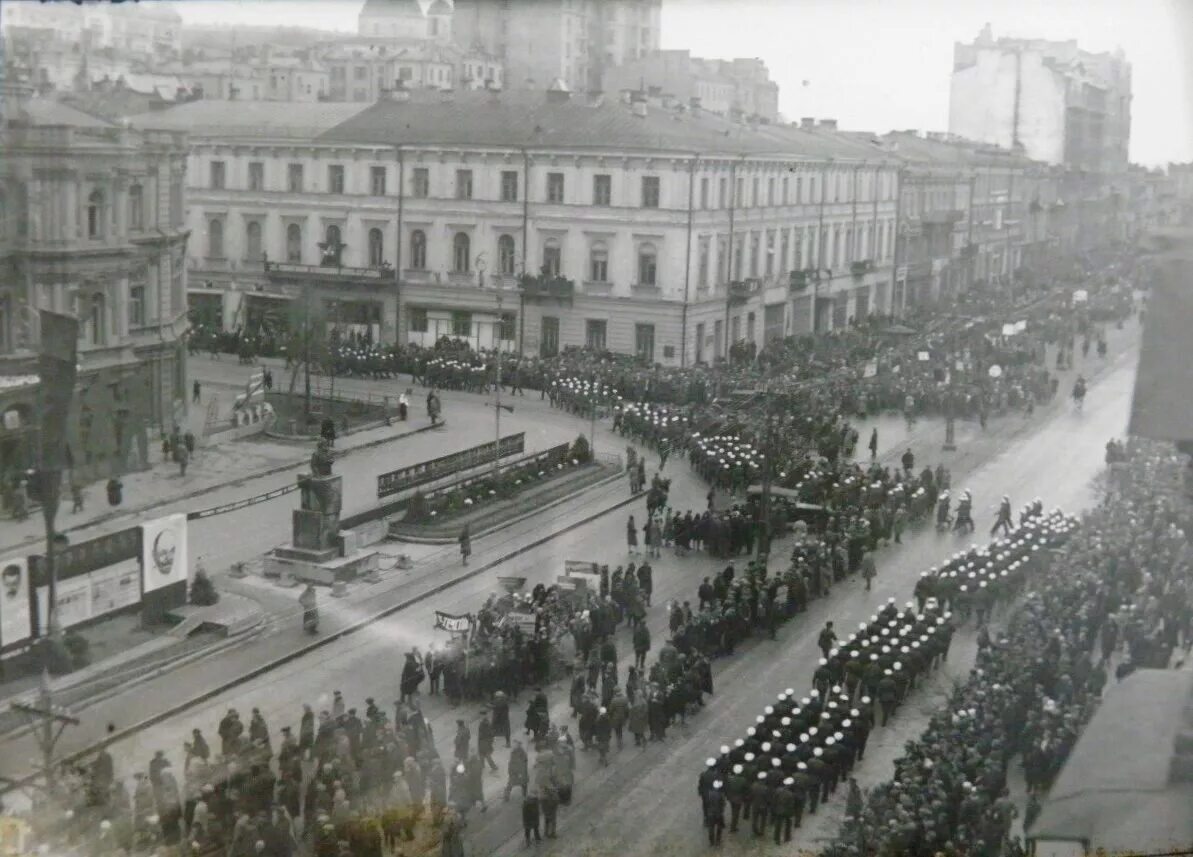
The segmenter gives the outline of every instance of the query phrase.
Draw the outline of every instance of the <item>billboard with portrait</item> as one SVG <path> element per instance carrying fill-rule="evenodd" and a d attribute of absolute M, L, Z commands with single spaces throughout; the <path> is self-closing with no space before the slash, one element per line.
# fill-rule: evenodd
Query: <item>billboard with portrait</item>
<path fill-rule="evenodd" d="M 173 514 L 142 525 L 142 593 L 146 594 L 175 584 L 187 582 L 189 564 L 187 538 L 187 518 L 185 514 Z"/>
<path fill-rule="evenodd" d="M 27 557 L 10 557 L 0 560 L 0 646 L 6 647 L 26 641 L 32 636 L 32 630 L 30 610 L 29 573 Z"/>

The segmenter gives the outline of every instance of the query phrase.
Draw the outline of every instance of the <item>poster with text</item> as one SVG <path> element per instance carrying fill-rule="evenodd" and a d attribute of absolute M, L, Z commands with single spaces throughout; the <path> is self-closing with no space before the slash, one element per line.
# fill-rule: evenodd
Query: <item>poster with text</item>
<path fill-rule="evenodd" d="M 174 584 L 187 582 L 188 578 L 187 519 L 185 514 L 175 514 L 158 519 L 142 526 L 142 592 L 149 593 Z"/>
<path fill-rule="evenodd" d="M 0 561 L 0 645 L 5 647 L 28 640 L 32 633 L 30 610 L 29 577 L 27 557 L 10 557 Z"/>

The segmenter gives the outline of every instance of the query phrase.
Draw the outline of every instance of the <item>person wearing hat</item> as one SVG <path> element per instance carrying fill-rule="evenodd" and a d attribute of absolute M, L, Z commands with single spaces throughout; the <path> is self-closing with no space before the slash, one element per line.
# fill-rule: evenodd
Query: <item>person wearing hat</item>
<path fill-rule="evenodd" d="M 477 752 L 482 763 L 487 763 L 491 771 L 497 771 L 498 767 L 493 759 L 494 745 L 494 729 L 489 718 L 489 713 L 487 709 L 482 709 L 480 721 L 478 725 L 477 740 L 478 747 Z"/>
<path fill-rule="evenodd" d="M 837 640 L 837 636 L 834 630 L 832 621 L 827 621 L 824 627 L 818 637 L 817 645 L 821 650 L 824 659 L 827 659 Z"/>
<path fill-rule="evenodd" d="M 774 825 L 774 843 L 778 845 L 791 840 L 793 823 L 795 819 L 797 803 L 795 791 L 796 784 L 794 778 L 789 776 L 783 780 L 780 786 L 775 790 L 772 805 L 771 812 Z"/>
<path fill-rule="evenodd" d="M 877 687 L 877 697 L 881 713 L 881 726 L 886 726 L 897 705 L 899 694 L 899 687 L 891 668 L 886 668 L 878 682 Z"/>
<path fill-rule="evenodd" d="M 702 806 L 705 825 L 708 829 L 709 842 L 710 846 L 720 845 L 725 826 L 725 813 L 726 797 L 723 790 L 724 785 L 720 779 L 713 781 L 707 791 L 702 797 Z"/>
<path fill-rule="evenodd" d="M 744 765 L 739 763 L 733 766 L 724 782 L 724 795 L 730 806 L 730 833 L 736 833 L 743 808 L 747 801 L 750 784 L 745 775 L 746 771 Z"/>
<path fill-rule="evenodd" d="M 1001 527 L 1005 536 L 1009 536 L 1013 528 L 1011 501 L 1007 495 L 1003 495 L 1000 504 L 995 521 L 990 531 L 992 537 Z"/>
<path fill-rule="evenodd" d="M 828 765 L 823 758 L 823 749 L 817 745 L 812 751 L 812 755 L 805 764 L 813 782 L 812 788 L 808 795 L 809 814 L 815 814 L 819 804 L 827 801 L 831 772 Z"/>
<path fill-rule="evenodd" d="M 774 789 L 768 780 L 769 775 L 767 771 L 759 771 L 750 788 L 751 821 L 753 834 L 757 837 L 764 835 L 773 799 Z"/>

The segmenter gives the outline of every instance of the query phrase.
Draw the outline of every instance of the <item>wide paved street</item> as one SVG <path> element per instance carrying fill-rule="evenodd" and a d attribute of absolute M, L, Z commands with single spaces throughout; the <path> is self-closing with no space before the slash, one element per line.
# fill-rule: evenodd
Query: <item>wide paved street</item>
<path fill-rule="evenodd" d="M 694 780 L 708 751 L 739 736 L 753 716 L 779 688 L 809 686 L 815 637 L 826 618 L 847 629 L 892 595 L 905 601 L 915 576 L 960 542 L 927 530 L 877 554 L 879 575 L 872 593 L 863 593 L 859 581 L 847 581 L 782 630 L 776 642 L 760 642 L 715 665 L 717 690 L 708 707 L 684 727 L 670 730 L 667 742 L 641 751 L 628 747 L 615 755 L 608 769 L 598 769 L 595 758 L 580 754 L 575 805 L 561 815 L 558 853 L 647 854 L 665 843 L 683 854 L 702 847 Z M 529 583 L 554 580 L 566 559 L 624 562 L 624 516 L 641 508 L 641 501 L 582 527 L 334 643 L 117 744 L 112 753 L 120 761 L 139 767 L 161 748 L 181 767 L 181 743 L 195 725 L 212 736 L 218 719 L 230 705 L 244 712 L 259 706 L 273 730 L 296 722 L 304 702 L 325 706 L 334 688 L 359 707 L 368 695 L 387 705 L 395 698 L 402 654 L 412 645 L 424 646 L 434 638 L 433 610 L 460 613 L 476 609 L 504 575 L 524 575 Z M 1093 386 L 1083 414 L 1075 413 L 1066 399 L 1037 429 L 1000 444 L 998 454 L 966 479 L 956 465 L 954 486 L 973 490 L 980 537 L 1001 494 L 1009 494 L 1016 505 L 1039 494 L 1049 504 L 1075 510 L 1089 502 L 1091 478 L 1100 470 L 1105 441 L 1124 429 L 1133 375 L 1134 355 L 1119 354 L 1113 369 Z M 694 599 L 699 580 L 723 565 L 701 556 L 679 559 L 668 552 L 655 565 L 655 601 L 648 620 L 657 646 L 666 636 L 665 604 L 672 599 Z M 288 507 L 262 510 L 259 521 L 217 521 L 199 535 L 205 551 L 234 553 L 271 546 Z M 517 810 L 502 806 L 470 819 L 471 854 L 511 854 L 522 847 Z M 450 710 L 439 698 L 423 699 L 442 754 L 450 757 L 455 718 L 464 717 L 474 725 L 479 713 L 473 705 Z M 701 508 L 706 489 L 681 460 L 668 463 L 674 506 Z M 63 748 L 82 747 L 101 733 L 109 705 L 90 713 L 83 727 L 67 732 Z M 564 437 L 575 434 L 576 422 L 560 413 L 535 409 L 533 423 L 542 432 Z M 551 687 L 552 719 L 567 722 L 565 688 Z M 27 758 L 33 746 L 26 739 L 2 747 L 7 760 Z M 504 781 L 504 748 L 496 756 L 502 772 L 486 777 L 490 800 Z M 206 681 L 221 665 L 208 663 L 203 672 L 183 673 L 196 682 Z M 870 759 L 857 775 L 868 781 L 883 773 Z M 828 834 L 833 826 L 805 824 L 806 834 Z M 620 654 L 630 654 L 627 630 L 618 633 Z M 126 718 L 136 715 L 135 699 L 120 702 Z M 725 848 L 737 851 L 750 841 L 739 834 Z M 170 692 L 168 681 L 149 688 L 155 696 Z M 610 450 L 613 439 L 602 430 L 597 443 Z M 917 431 L 938 434 L 940 424 L 925 423 Z M 905 728 L 916 710 L 914 702 L 902 715 Z M 965 425 L 960 436 L 963 445 L 976 429 Z M 523 713 L 516 705 L 511 715 L 516 730 Z M 199 687 L 178 686 L 175 694 L 194 693 Z M 871 746 L 881 746 L 882 732 L 877 730 Z M 891 447 L 886 458 L 896 458 L 901 448 Z M 895 435 L 894 420 L 882 424 Z M 431 446 L 435 435 L 420 435 Z M 949 669 L 963 669 L 956 658 Z"/>

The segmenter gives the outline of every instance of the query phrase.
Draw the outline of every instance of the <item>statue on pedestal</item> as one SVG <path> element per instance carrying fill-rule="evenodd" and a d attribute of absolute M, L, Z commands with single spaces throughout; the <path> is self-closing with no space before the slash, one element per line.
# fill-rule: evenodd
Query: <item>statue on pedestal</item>
<path fill-rule="evenodd" d="M 312 455 L 310 462 L 312 476 L 321 477 L 331 476 L 334 458 L 331 453 L 330 444 L 326 439 L 321 438 L 317 443 L 316 448 Z"/>

